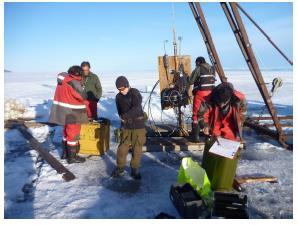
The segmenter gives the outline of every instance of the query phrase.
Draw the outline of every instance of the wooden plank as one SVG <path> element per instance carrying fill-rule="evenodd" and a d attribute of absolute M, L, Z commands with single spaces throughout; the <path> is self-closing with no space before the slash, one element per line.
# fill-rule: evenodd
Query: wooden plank
<path fill-rule="evenodd" d="M 243 187 L 241 185 L 236 179 L 237 178 L 234 178 L 233 183 L 233 188 L 238 191 L 240 192 L 244 191 Z"/>
<path fill-rule="evenodd" d="M 273 138 L 278 140 L 278 133 L 275 131 L 271 130 L 268 128 L 261 125 L 255 123 L 250 120 L 246 120 L 243 125 L 253 129 L 257 130 L 257 131 L 265 134 Z"/>
<path fill-rule="evenodd" d="M 258 124 L 254 122 L 251 120 L 247 120 L 244 122 L 244 126 L 246 126 L 252 129 L 256 130 L 256 131 L 273 138 L 274 139 L 279 140 L 280 137 L 277 131 L 270 129 L 267 127 L 263 125 Z M 284 142 L 283 145 L 286 149 L 291 151 L 293 150 L 292 145 L 287 143 L 288 142 Z M 283 139 L 288 139 L 289 135 L 290 134 L 283 133 Z"/>
<path fill-rule="evenodd" d="M 273 123 L 269 124 L 263 123 L 265 124 L 260 124 L 266 127 L 275 127 L 275 124 L 271 124 Z M 286 124 L 282 124 L 281 122 L 281 126 L 284 127 L 293 127 L 293 124 L 288 124 L 290 123 Z"/>
<path fill-rule="evenodd" d="M 35 118 L 29 120 L 22 118 L 18 118 L 20 119 L 15 119 L 5 120 L 4 123 L 5 126 L 4 127 L 5 129 L 8 125 L 9 127 L 9 124 L 14 123 L 23 123 L 28 127 L 33 127 L 33 128 L 37 127 L 41 127 L 46 125 L 52 127 L 58 126 L 59 125 L 47 122 L 38 122 L 34 121 Z"/>
<path fill-rule="evenodd" d="M 203 145 L 197 144 L 199 145 L 171 145 L 173 146 L 165 145 L 145 145 L 142 147 L 142 151 L 145 152 L 157 152 L 172 151 L 176 152 L 185 151 L 203 151 L 204 149 L 204 143 Z"/>
<path fill-rule="evenodd" d="M 161 145 L 161 144 L 158 138 L 152 137 L 147 137 L 146 144 L 155 145 Z"/>
<path fill-rule="evenodd" d="M 8 128 L 13 129 L 18 129 L 24 137 L 24 138 L 28 140 L 33 149 L 37 151 L 42 158 L 54 169 L 60 174 L 62 174 L 62 178 L 66 181 L 70 181 L 74 179 L 75 179 L 75 175 L 66 168 L 54 157 L 37 141 L 27 129 L 28 129 L 25 125 L 25 124 L 21 122 L 18 123 L 14 122 L 10 122 L 12 123 L 6 124 L 7 129 Z"/>
<path fill-rule="evenodd" d="M 159 143 L 163 145 L 187 145 L 187 140 L 185 138 L 181 137 L 151 137 L 150 141 L 151 140 L 155 140 L 154 141 Z M 185 141 L 181 141 L 184 139 L 185 139 Z"/>
<path fill-rule="evenodd" d="M 183 138 L 177 138 L 173 137 L 172 139 L 171 137 L 171 141 L 176 145 L 187 145 L 187 140 L 186 139 L 182 137 Z"/>
<path fill-rule="evenodd" d="M 261 117 L 257 117 L 257 116 L 255 117 L 250 117 L 247 119 L 252 120 L 272 120 L 272 117 L 267 116 Z M 280 120 L 293 120 L 293 116 L 291 115 L 287 116 L 278 116 L 277 118 Z"/>
<path fill-rule="evenodd" d="M 263 174 L 250 174 L 246 175 L 236 176 L 235 180 L 240 184 L 247 183 L 265 182 L 276 183 L 278 182 L 276 177 Z"/>
<path fill-rule="evenodd" d="M 189 142 L 186 138 L 180 137 L 147 137 L 146 145 L 144 146 L 143 147 L 143 152 L 149 152 L 170 151 L 203 151 L 205 143 L 203 142 L 197 143 Z"/>

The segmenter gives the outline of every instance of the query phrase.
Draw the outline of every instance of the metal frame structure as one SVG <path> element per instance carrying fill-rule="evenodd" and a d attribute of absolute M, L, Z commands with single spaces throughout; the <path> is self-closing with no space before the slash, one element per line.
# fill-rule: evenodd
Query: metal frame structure
<path fill-rule="evenodd" d="M 279 119 L 275 108 L 271 100 L 271 97 L 265 83 L 254 53 L 247 33 L 238 9 L 239 5 L 235 2 L 229 3 L 230 8 L 226 2 L 220 2 L 221 6 L 223 10 L 231 28 L 235 36 L 237 42 L 248 66 L 251 73 L 260 92 L 264 102 L 270 114 L 274 124 L 276 131 L 270 129 L 257 124 L 253 120 L 249 120 L 245 123 L 247 126 L 262 132 L 278 140 L 280 144 L 287 148 L 290 146 L 286 143 L 287 137 L 283 131 L 282 126 Z M 192 12 L 197 23 L 207 49 L 208 54 L 212 63 L 215 67 L 218 74 L 222 82 L 227 81 L 217 53 L 210 33 L 205 18 L 204 14 L 202 10 L 199 2 L 190 2 L 189 5 Z M 268 40 L 270 40 L 268 35 L 266 35 Z M 292 63 L 293 62 L 287 59 L 288 62 Z M 241 7 L 241 11 L 245 11 Z M 280 49 L 276 49 L 280 52 Z M 274 42 L 270 42 L 271 44 Z M 284 54 L 281 55 L 285 56 Z"/>
<path fill-rule="evenodd" d="M 200 3 L 196 2 L 195 3 L 191 2 L 190 1 L 189 5 L 196 21 L 203 38 L 204 42 L 206 46 L 209 57 L 211 62 L 215 68 L 215 69 L 217 73 L 220 78 L 221 82 L 223 82 L 227 81 L 225 74 L 218 55 L 214 44 L 207 24 L 205 18 L 204 14 L 200 6 Z"/>

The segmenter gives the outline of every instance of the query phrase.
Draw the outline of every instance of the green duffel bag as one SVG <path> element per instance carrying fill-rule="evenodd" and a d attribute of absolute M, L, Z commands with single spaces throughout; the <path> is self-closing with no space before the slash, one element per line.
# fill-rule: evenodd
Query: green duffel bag
<path fill-rule="evenodd" d="M 240 151 L 238 151 L 234 159 L 231 159 L 213 154 L 208 152 L 216 140 L 212 138 L 206 141 L 203 155 L 202 166 L 205 170 L 210 181 L 212 190 L 217 191 L 231 191 L 233 188 L 234 177 L 235 177 L 237 166 L 240 155 Z"/>

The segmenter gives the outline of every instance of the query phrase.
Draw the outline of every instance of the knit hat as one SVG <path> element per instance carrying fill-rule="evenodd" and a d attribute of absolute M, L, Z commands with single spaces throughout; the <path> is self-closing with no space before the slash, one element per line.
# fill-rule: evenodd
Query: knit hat
<path fill-rule="evenodd" d="M 116 80 L 115 84 L 116 84 L 117 89 L 121 88 L 122 87 L 129 87 L 129 83 L 126 77 L 124 76 L 119 76 Z"/>
<path fill-rule="evenodd" d="M 200 56 L 198 58 L 197 56 L 195 63 L 196 61 L 196 65 L 199 65 L 206 62 L 204 57 Z"/>

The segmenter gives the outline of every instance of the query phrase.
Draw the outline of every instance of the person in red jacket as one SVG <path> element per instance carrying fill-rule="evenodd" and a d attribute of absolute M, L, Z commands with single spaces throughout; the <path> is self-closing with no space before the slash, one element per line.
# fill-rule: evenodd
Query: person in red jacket
<path fill-rule="evenodd" d="M 56 89 L 49 119 L 49 122 L 60 125 L 64 125 L 62 145 L 63 152 L 62 159 L 66 158 L 68 163 L 81 163 L 85 161 L 85 159 L 78 156 L 77 155 L 80 149 L 79 145 L 80 131 L 82 123 L 87 123 L 88 119 L 85 102 L 87 95 L 84 91 L 81 84 L 81 76 L 82 72 L 80 66 L 73 66 L 69 68 L 68 73 L 62 73 L 58 74 L 57 81 L 57 85 Z"/>
<path fill-rule="evenodd" d="M 200 111 L 203 115 L 204 121 L 204 127 L 203 131 L 205 135 L 209 135 L 215 137 L 221 136 L 221 137 L 232 140 L 237 140 L 239 141 L 243 139 L 242 134 L 242 129 L 246 114 L 247 109 L 246 106 L 246 100 L 244 94 L 238 91 L 233 88 L 232 84 L 227 82 L 223 82 L 214 88 L 211 94 L 211 98 L 209 103 L 202 104 Z"/>
<path fill-rule="evenodd" d="M 234 89 L 231 83 L 223 82 L 214 88 L 211 94 L 210 102 L 202 104 L 203 110 L 201 110 L 201 114 L 203 111 L 204 125 L 203 133 L 207 136 L 204 149 L 202 163 L 202 168 L 204 168 L 210 181 L 213 190 L 228 191 L 232 190 L 234 179 L 236 173 L 238 161 L 240 157 L 240 151 L 237 152 L 233 159 L 228 158 L 215 155 L 208 152 L 216 141 L 218 136 L 227 139 L 240 142 L 243 141 L 242 129 L 246 114 L 246 102 L 244 94 Z"/>

